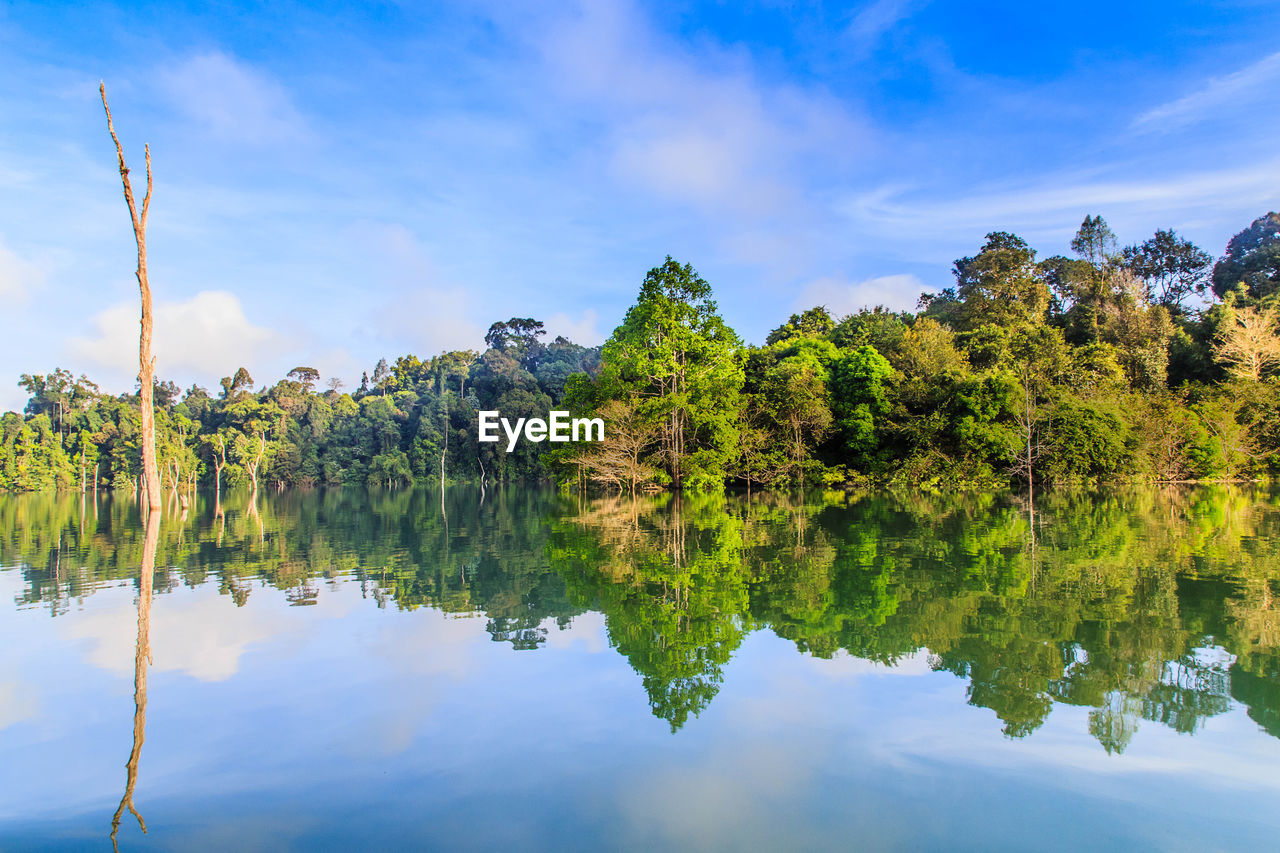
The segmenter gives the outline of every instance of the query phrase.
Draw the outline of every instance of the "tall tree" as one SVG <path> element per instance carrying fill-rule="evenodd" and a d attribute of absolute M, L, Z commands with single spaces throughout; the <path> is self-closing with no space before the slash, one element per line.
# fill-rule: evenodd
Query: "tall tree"
<path fill-rule="evenodd" d="M 155 361 L 151 353 L 153 326 L 151 291 L 148 278 L 145 235 L 153 184 L 149 145 L 144 146 L 147 184 L 140 210 L 136 204 L 122 147 L 114 129 L 105 91 L 105 83 L 100 83 L 100 92 L 110 135 L 115 145 L 124 194 L 131 217 L 137 250 L 136 277 L 140 286 L 141 308 L 141 328 L 139 346 L 139 370 L 142 448 L 142 462 L 148 505 L 151 510 L 159 510 L 162 505 L 160 478 L 156 455 L 153 395 L 153 384 Z"/>
<path fill-rule="evenodd" d="M 1072 249 L 1077 255 L 1100 271 L 1105 267 L 1114 255 L 1116 250 L 1116 238 L 1113 231 L 1101 216 L 1087 215 L 1070 244 Z"/>
<path fill-rule="evenodd" d="M 1102 217 L 1089 215 L 1085 217 L 1070 245 L 1084 266 L 1064 268 L 1073 298 L 1071 325 L 1075 327 L 1085 343 L 1097 341 L 1101 333 L 1101 320 L 1112 294 L 1111 274 L 1116 262 L 1116 236 Z"/>
<path fill-rule="evenodd" d="M 737 411 L 744 374 L 736 356 L 741 341 L 719 316 L 710 285 L 687 264 L 681 265 L 668 256 L 662 265 L 648 271 L 637 300 L 603 348 L 602 358 L 606 366 L 604 381 L 614 397 L 639 395 L 643 412 L 660 423 L 661 463 L 677 489 L 687 485 L 696 489 L 722 486 L 727 463 L 735 456 L 737 440 Z"/>
<path fill-rule="evenodd" d="M 1213 272 L 1213 291 L 1222 298 L 1238 284 L 1243 283 L 1254 298 L 1262 298 L 1280 289 L 1280 212 L 1271 212 L 1258 218 L 1247 228 L 1232 237 L 1227 246 L 1226 253 L 1215 266 Z"/>
<path fill-rule="evenodd" d="M 1179 315 L 1185 310 L 1185 301 L 1194 294 L 1203 294 L 1208 287 L 1210 278 L 1211 256 L 1187 239 L 1179 237 L 1173 230 L 1157 230 L 1154 236 L 1139 245 L 1125 247 L 1122 253 L 1124 266 L 1145 283 L 1148 302 L 1163 305 Z"/>
<path fill-rule="evenodd" d="M 1050 293 L 1041 271 L 1035 262 L 1035 251 L 1021 238 L 1006 232 L 993 232 L 988 235 L 979 255 L 958 259 L 955 263 L 953 272 L 957 280 L 956 295 L 961 302 L 958 313 L 960 325 L 967 331 L 987 324 L 1007 326 L 1023 323 L 1039 324 L 1044 321 L 1050 302 Z"/>
<path fill-rule="evenodd" d="M 310 393 L 320 376 L 319 371 L 312 367 L 300 366 L 289 371 L 288 377 L 299 383 L 302 387 L 305 393 Z"/>

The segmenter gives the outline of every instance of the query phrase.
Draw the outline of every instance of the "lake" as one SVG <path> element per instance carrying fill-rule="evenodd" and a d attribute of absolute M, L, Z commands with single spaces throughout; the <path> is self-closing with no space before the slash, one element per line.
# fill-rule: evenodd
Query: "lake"
<path fill-rule="evenodd" d="M 392 491 L 339 490 L 199 496 L 185 515 L 172 505 L 149 526 L 128 496 L 0 496 L 0 850 L 112 848 L 125 850 L 434 849 L 1077 849 L 1274 850 L 1280 823 L 1280 493 L 1233 488 L 1043 495 L 1033 508 L 1016 495 L 944 497 L 834 494 L 581 498 L 533 488 L 459 488 Z"/>

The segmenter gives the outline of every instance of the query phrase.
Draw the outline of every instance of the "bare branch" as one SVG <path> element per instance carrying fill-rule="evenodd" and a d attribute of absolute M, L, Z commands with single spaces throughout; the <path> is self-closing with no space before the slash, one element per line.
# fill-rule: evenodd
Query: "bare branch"
<path fill-rule="evenodd" d="M 147 180 L 141 215 L 141 222 L 142 230 L 145 232 L 153 186 L 151 159 L 149 149 L 149 144 L 144 144 L 146 175 Z"/>
<path fill-rule="evenodd" d="M 124 193 L 136 234 L 139 230 L 140 226 L 144 226 L 144 221 L 140 222 L 129 176 L 129 170 L 126 163 L 122 147 L 113 125 L 112 116 L 107 101 L 105 91 L 105 82 L 100 81 L 100 94 L 106 115 L 109 132 L 116 149 L 120 174 L 122 178 Z M 149 157 L 148 153 L 148 191 L 146 200 L 149 204 L 150 192 L 150 178 Z"/>

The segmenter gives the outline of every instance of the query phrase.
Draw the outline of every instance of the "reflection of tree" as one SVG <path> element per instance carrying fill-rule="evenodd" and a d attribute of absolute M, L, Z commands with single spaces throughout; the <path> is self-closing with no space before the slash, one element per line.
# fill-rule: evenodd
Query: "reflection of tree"
<path fill-rule="evenodd" d="M 145 822 L 133 803 L 140 756 L 145 737 L 147 693 L 147 665 L 152 663 L 149 634 L 154 568 L 160 528 L 160 512 L 155 510 L 148 512 L 140 573 L 135 660 L 135 709 L 132 748 L 128 759 L 125 792 L 113 816 L 110 836 L 113 848 L 118 850 L 117 835 L 122 816 L 126 808 L 136 818 L 143 833 L 147 832 Z"/>
<path fill-rule="evenodd" d="M 1250 671 L 1234 665 L 1230 673 L 1231 696 L 1246 707 L 1248 715 L 1264 730 L 1280 739 L 1280 657 L 1273 655 L 1269 662 L 1269 666 L 1259 671 Z"/>
<path fill-rule="evenodd" d="M 352 578 L 380 606 L 485 615 L 489 636 L 523 650 L 544 647 L 548 633 L 589 608 L 603 612 L 611 643 L 640 674 L 654 712 L 677 728 L 706 708 L 719 691 L 726 665 L 748 631 L 765 627 L 814 656 L 852 655 L 889 664 L 924 650 L 935 668 L 966 680 L 970 703 L 992 710 L 1009 736 L 1027 735 L 1061 702 L 1090 710 L 1090 730 L 1109 751 L 1122 752 L 1142 722 L 1192 732 L 1237 701 L 1264 730 L 1280 735 L 1280 500 L 1270 494 L 1232 489 L 1138 490 L 1096 495 L 1050 493 L 1038 496 L 1034 550 L 1025 505 L 1004 496 L 832 496 L 827 502 L 772 492 L 739 497 L 613 496 L 594 499 L 498 484 L 481 500 L 478 490 L 454 485 L 445 491 L 447 527 L 435 492 L 332 490 L 259 495 L 257 506 L 237 498 L 194 503 L 189 523 L 167 526 L 155 550 L 155 592 L 212 581 L 237 606 L 259 593 L 308 604 L 326 594 L 320 579 Z M 16 604 L 46 606 L 55 617 L 103 585 L 133 577 L 146 549 L 136 502 L 105 497 L 97 513 L 82 512 L 78 496 L 26 496 L 0 501 L 0 564 L 18 566 L 26 584 Z"/>
<path fill-rule="evenodd" d="M 554 525 L 549 550 L 553 563 L 567 578 L 571 599 L 603 610 L 611 642 L 641 676 L 654 715 L 669 722 L 673 732 L 701 713 L 720 690 L 723 668 L 744 637 L 747 606 L 746 578 L 742 565 L 742 520 L 725 510 L 722 498 L 671 496 L 639 498 L 626 495 L 591 502 L 576 515 Z"/>

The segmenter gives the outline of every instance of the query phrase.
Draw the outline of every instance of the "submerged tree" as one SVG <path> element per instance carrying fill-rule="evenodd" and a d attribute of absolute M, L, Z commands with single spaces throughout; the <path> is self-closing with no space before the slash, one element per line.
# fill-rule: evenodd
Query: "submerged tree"
<path fill-rule="evenodd" d="M 124 194 L 131 217 L 137 250 L 136 277 L 140 286 L 141 308 L 141 328 L 139 346 L 139 369 L 141 424 L 141 446 L 142 462 L 148 505 L 151 510 L 161 509 L 162 504 L 160 477 L 156 456 L 153 393 L 155 361 L 151 353 L 153 326 L 151 292 L 148 278 L 145 235 L 153 184 L 149 146 L 144 146 L 147 184 L 140 210 L 136 204 L 122 147 L 114 129 L 105 93 L 105 83 L 100 83 L 100 94 L 106 115 L 109 132 L 115 145 Z"/>

